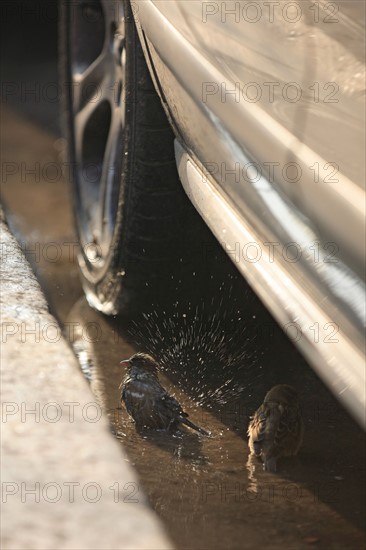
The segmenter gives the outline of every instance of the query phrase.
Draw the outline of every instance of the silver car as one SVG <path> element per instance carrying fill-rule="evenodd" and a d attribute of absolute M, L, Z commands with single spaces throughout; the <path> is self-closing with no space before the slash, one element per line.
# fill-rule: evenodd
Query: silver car
<path fill-rule="evenodd" d="M 75 212 L 81 248 L 80 265 L 84 288 L 90 304 L 108 314 L 126 311 L 134 302 L 145 299 L 159 280 L 169 296 L 169 280 L 190 240 L 190 207 L 187 196 L 245 278 L 336 396 L 340 397 L 359 422 L 365 424 L 365 364 L 364 347 L 365 301 L 364 271 L 365 263 L 365 104 L 365 3 L 356 1 L 266 1 L 134 0 L 61 1 L 61 70 L 65 84 L 64 118 L 73 170 Z"/>

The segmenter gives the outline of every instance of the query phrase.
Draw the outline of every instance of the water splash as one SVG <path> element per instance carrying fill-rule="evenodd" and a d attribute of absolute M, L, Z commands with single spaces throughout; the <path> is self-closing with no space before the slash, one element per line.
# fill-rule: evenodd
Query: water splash
<path fill-rule="evenodd" d="M 235 397 L 239 396 L 246 388 L 237 381 L 238 371 L 252 373 L 249 378 L 258 377 L 258 351 L 255 343 L 256 335 L 242 311 L 235 306 L 228 309 L 226 298 L 218 299 L 214 296 L 208 305 L 195 306 L 189 302 L 184 305 L 177 302 L 169 313 L 155 308 L 150 312 L 143 314 L 141 320 L 134 321 L 129 331 L 129 335 L 136 344 L 158 360 L 162 368 L 177 378 L 177 385 L 194 394 L 196 403 L 210 407 L 214 404 L 223 405 Z M 209 384 L 213 370 L 218 381 L 215 387 Z"/>

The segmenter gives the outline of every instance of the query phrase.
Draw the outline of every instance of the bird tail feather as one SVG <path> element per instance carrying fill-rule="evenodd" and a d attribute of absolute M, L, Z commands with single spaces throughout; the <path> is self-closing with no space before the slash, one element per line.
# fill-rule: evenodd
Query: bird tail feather
<path fill-rule="evenodd" d="M 211 434 L 202 428 L 196 425 L 187 418 L 183 417 L 181 417 L 180 420 L 181 423 L 186 425 L 196 431 L 205 436 L 210 436 Z"/>

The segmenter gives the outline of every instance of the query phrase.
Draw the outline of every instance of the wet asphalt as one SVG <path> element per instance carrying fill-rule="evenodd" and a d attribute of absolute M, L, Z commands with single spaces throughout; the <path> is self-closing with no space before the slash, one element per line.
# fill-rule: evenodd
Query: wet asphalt
<path fill-rule="evenodd" d="M 54 167 L 63 163 L 65 143 L 58 132 L 46 127 L 18 110 L 6 108 L 2 123 L 2 160 L 14 169 L 3 172 L 2 195 L 10 225 L 41 282 L 52 311 L 58 319 L 79 360 L 80 365 L 94 393 L 110 419 L 111 431 L 124 447 L 140 478 L 141 488 L 160 517 L 177 547 L 183 549 L 296 548 L 364 548 L 365 493 L 364 484 L 365 450 L 364 434 L 315 375 L 212 239 L 213 261 L 205 265 L 207 282 L 204 289 L 195 285 L 195 273 L 186 283 L 177 281 L 176 295 L 170 307 L 162 309 L 152 296 L 151 306 L 133 319 L 107 318 L 89 307 L 82 293 L 76 261 L 77 247 L 71 213 L 70 186 Z M 208 439 L 185 430 L 177 434 L 138 435 L 121 405 L 119 385 L 124 373 L 118 363 L 136 350 L 150 351 L 159 359 L 163 367 L 162 382 L 179 400 L 195 422 L 212 431 L 213 436 Z M 276 475 L 263 472 L 260 464 L 248 457 L 246 430 L 249 419 L 269 388 L 275 383 L 291 383 L 299 390 L 306 430 L 303 447 L 298 458 L 283 460 Z M 53 175 L 44 169 L 53 167 Z"/>

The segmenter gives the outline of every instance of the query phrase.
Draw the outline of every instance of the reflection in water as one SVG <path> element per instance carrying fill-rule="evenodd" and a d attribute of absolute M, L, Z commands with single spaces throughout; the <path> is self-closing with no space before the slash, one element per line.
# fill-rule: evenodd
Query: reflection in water
<path fill-rule="evenodd" d="M 85 378 L 90 382 L 92 379 L 92 369 L 93 363 L 92 354 L 92 349 L 82 337 L 79 337 L 72 341 L 72 347 L 80 366 L 82 372 Z"/>
<path fill-rule="evenodd" d="M 204 453 L 202 449 L 202 438 L 198 435 L 179 430 L 173 434 L 162 431 L 146 431 L 144 434 L 136 432 L 141 438 L 142 453 L 145 449 L 144 443 L 158 447 L 165 453 L 171 454 L 174 459 L 188 461 L 193 468 L 209 463 L 208 457 Z M 126 432 L 130 432 L 128 428 L 126 431 L 126 425 L 121 415 L 117 424 L 112 424 L 112 431 L 121 442 L 124 442 L 124 438 L 128 436 Z M 136 429 L 132 423 L 131 429 Z"/>
<path fill-rule="evenodd" d="M 258 481 L 256 476 L 255 475 L 256 467 L 258 464 L 258 460 L 252 455 L 254 454 L 249 454 L 247 459 L 246 466 L 248 474 L 248 491 L 257 494 L 258 492 Z"/>

